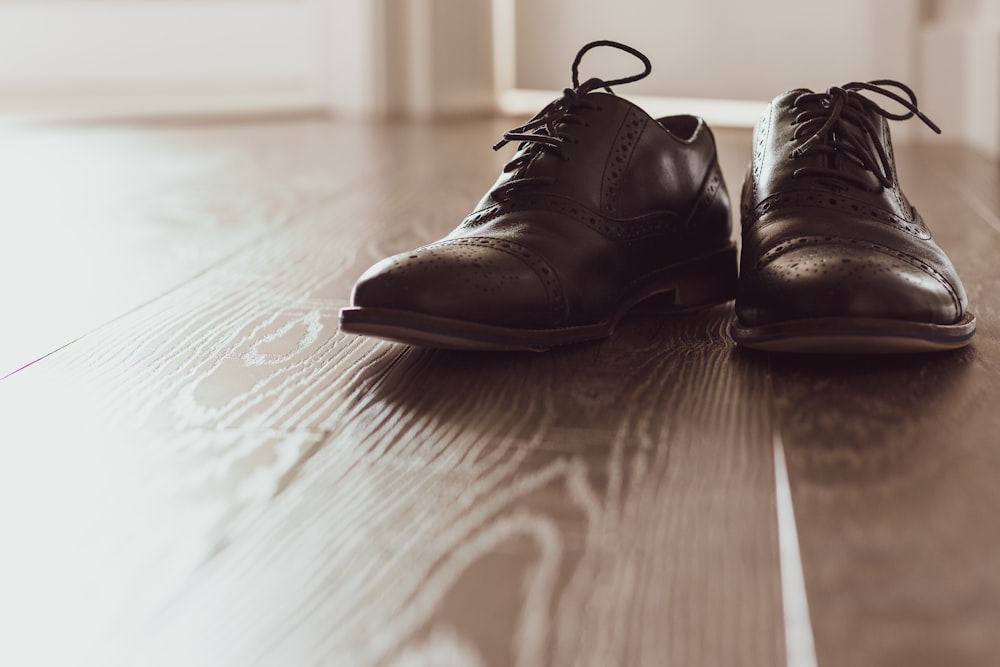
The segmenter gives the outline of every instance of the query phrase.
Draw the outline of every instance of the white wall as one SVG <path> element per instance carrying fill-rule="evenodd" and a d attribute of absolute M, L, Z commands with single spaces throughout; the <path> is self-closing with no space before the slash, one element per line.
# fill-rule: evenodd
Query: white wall
<path fill-rule="evenodd" d="M 851 80 L 893 77 L 915 85 L 924 110 L 946 130 L 944 140 L 961 140 L 990 155 L 1000 156 L 1000 0 L 596 0 L 0 0 L 0 119 L 17 115 L 67 117 L 177 114 L 182 113 L 326 110 L 340 114 L 381 116 L 391 114 L 425 117 L 485 111 L 493 108 L 493 72 L 499 72 L 502 85 L 556 91 L 569 84 L 569 65 L 580 44 L 607 37 L 632 44 L 653 58 L 653 77 L 628 87 L 628 95 L 763 101 L 791 87 L 822 88 Z M 585 60 L 583 75 L 611 76 L 633 70 L 634 62 L 595 52 Z M 728 107 L 735 124 L 756 117 L 753 104 Z M 908 122 L 897 126 L 894 137 L 930 135 Z M 492 45 L 493 25 L 512 38 Z M 540 103 L 532 96 L 521 111 L 536 109 Z M 492 64 L 494 45 L 501 59 Z"/>
<path fill-rule="evenodd" d="M 854 80 L 897 79 L 914 87 L 922 110 L 945 130 L 940 138 L 916 122 L 894 124 L 893 137 L 898 141 L 964 143 L 991 157 L 1000 157 L 1000 0 L 614 0 L 502 0 L 515 3 L 515 88 L 557 90 L 569 85 L 570 64 L 580 44 L 597 39 L 615 39 L 639 48 L 653 60 L 653 76 L 621 91 L 626 94 L 684 98 L 680 107 L 661 107 L 673 113 L 683 107 L 718 124 L 753 122 L 752 105 L 711 104 L 711 99 L 765 101 L 790 88 L 805 87 L 817 90 Z M 628 57 L 601 50 L 586 58 L 582 76 L 610 77 L 635 71 L 637 63 Z"/>
<path fill-rule="evenodd" d="M 920 30 L 920 87 L 929 108 L 943 110 L 935 119 L 957 139 L 990 157 L 1000 158 L 1000 0 L 935 0 L 928 5 L 928 15 Z"/>
<path fill-rule="evenodd" d="M 654 72 L 649 79 L 628 86 L 629 94 L 667 95 L 676 97 L 765 100 L 794 87 L 824 88 L 850 81 L 877 78 L 908 78 L 911 73 L 909 56 L 910 18 L 915 14 L 916 0 L 827 0 L 614 0 L 516 0 L 517 63 L 516 85 L 523 88 L 560 89 L 569 83 L 569 66 L 580 44 L 596 39 L 612 39 L 633 45 L 651 58 Z M 604 75 L 614 65 L 597 55 L 586 63 L 588 70 Z M 631 67 L 627 59 L 616 59 L 622 69 Z M 895 20 L 881 20 L 888 8 Z"/>
<path fill-rule="evenodd" d="M 387 59 L 384 84 L 387 114 L 421 118 L 495 111 L 492 13 L 491 0 L 381 0 L 384 14 L 384 51 Z"/>
<path fill-rule="evenodd" d="M 316 107 L 322 102 L 321 75 L 324 42 L 316 25 L 316 0 L 200 0 L 193 2 L 162 0 L 127 2 L 108 0 L 38 0 L 30 2 L 0 2 L 0 114 L 89 115 L 114 111 L 118 113 L 162 113 L 233 108 L 278 109 Z"/>
<path fill-rule="evenodd" d="M 163 115 L 182 113 L 324 110 L 339 114 L 381 116 L 395 113 L 416 116 L 480 112 L 494 108 L 491 17 L 491 0 L 33 0 L 0 2 L 0 117 Z"/>

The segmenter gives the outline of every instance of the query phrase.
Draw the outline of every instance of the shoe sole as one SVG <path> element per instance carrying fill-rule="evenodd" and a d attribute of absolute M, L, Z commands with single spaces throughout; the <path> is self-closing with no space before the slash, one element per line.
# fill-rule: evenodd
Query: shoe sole
<path fill-rule="evenodd" d="M 976 330 L 976 317 L 968 312 L 961 322 L 951 325 L 942 325 L 884 319 L 846 318 L 821 318 L 805 319 L 754 327 L 743 326 L 738 322 L 733 323 L 730 332 L 735 342 L 743 347 L 771 352 L 826 354 L 898 354 L 936 352 L 958 349 L 969 344 Z"/>
<path fill-rule="evenodd" d="M 668 267 L 648 277 L 623 300 L 623 305 L 608 319 L 594 324 L 548 329 L 531 329 L 511 328 L 427 315 L 416 312 L 381 308 L 347 307 L 340 310 L 339 323 L 345 333 L 372 337 L 419 346 L 446 349 L 490 351 L 544 351 L 552 347 L 610 337 L 623 316 L 638 306 L 661 313 L 677 313 L 723 303 L 734 298 L 737 277 L 736 248 L 731 245 L 723 249 L 695 259 Z"/>

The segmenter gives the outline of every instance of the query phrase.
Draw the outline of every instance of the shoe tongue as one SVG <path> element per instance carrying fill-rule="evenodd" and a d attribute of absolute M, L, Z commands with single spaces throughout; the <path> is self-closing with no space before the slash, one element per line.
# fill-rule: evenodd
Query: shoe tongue
<path fill-rule="evenodd" d="M 614 95 L 611 89 L 604 80 L 597 78 L 590 78 L 581 84 L 576 90 L 580 94 L 587 94 L 594 91 L 603 90 L 603 92 Z"/>
<path fill-rule="evenodd" d="M 777 106 L 789 106 L 800 96 L 806 94 L 814 94 L 814 91 L 806 88 L 797 88 L 785 92 L 775 98 L 772 103 Z"/>

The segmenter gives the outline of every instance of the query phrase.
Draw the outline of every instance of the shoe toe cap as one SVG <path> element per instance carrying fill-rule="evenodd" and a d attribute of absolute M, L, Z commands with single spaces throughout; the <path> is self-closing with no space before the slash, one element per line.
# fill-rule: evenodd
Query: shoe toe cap
<path fill-rule="evenodd" d="M 744 324 L 755 325 L 805 318 L 844 317 L 891 319 L 940 324 L 952 324 L 963 316 L 961 301 L 955 289 L 932 268 L 914 258 L 886 249 L 856 244 L 827 243 L 795 247 L 776 253 L 744 271 L 736 304 L 738 316 Z"/>
<path fill-rule="evenodd" d="M 512 243 L 493 239 L 459 239 L 434 244 L 388 258 L 375 265 L 362 275 L 355 286 L 351 304 L 356 307 L 399 310 L 427 315 L 505 327 L 544 328 L 557 324 L 561 315 L 554 271 L 532 253 Z"/>

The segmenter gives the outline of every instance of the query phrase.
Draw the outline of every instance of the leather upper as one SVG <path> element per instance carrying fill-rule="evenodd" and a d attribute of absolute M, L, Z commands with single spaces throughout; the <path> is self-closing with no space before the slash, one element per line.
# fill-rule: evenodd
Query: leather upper
<path fill-rule="evenodd" d="M 557 123 L 556 128 L 564 140 L 556 151 L 525 142 L 500 177 L 468 217 L 442 240 L 383 260 L 367 271 L 356 284 L 352 298 L 354 306 L 402 310 L 498 326 L 544 329 L 587 324 L 605 319 L 635 288 L 665 267 L 729 246 L 731 231 L 728 196 L 716 159 L 714 137 L 701 119 L 683 116 L 654 120 L 632 103 L 611 94 L 590 91 L 571 110 L 577 120 Z"/>
<path fill-rule="evenodd" d="M 740 322 L 752 326 L 797 319 L 824 317 L 886 318 L 948 325 L 961 320 L 967 308 L 967 297 L 956 271 L 900 188 L 886 118 L 874 110 L 874 104 L 856 103 L 849 111 L 866 120 L 871 131 L 857 133 L 867 144 L 860 147 L 871 155 L 885 154 L 888 186 L 881 185 L 875 172 L 862 165 L 842 148 L 801 153 L 804 137 L 796 134 L 805 105 L 795 105 L 804 96 L 817 97 L 810 90 L 794 90 L 777 97 L 768 107 L 753 132 L 753 156 L 744 185 L 741 209 L 743 246 L 736 309 Z"/>

